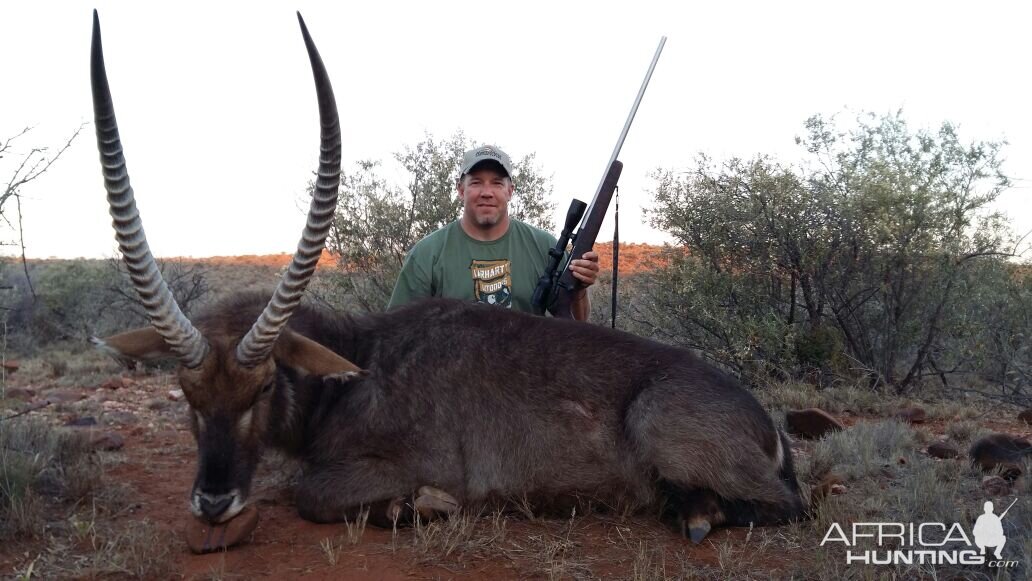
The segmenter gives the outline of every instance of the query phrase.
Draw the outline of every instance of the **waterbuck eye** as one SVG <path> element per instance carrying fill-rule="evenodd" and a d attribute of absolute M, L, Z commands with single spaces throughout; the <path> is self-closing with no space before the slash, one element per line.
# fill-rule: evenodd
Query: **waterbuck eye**
<path fill-rule="evenodd" d="M 264 396 L 270 394 L 273 390 L 275 383 L 273 382 L 269 382 L 269 383 L 262 387 L 261 395 Z"/>

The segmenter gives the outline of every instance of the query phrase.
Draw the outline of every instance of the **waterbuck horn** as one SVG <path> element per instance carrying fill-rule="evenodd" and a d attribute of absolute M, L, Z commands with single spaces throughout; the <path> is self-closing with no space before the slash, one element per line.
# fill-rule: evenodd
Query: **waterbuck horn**
<path fill-rule="evenodd" d="M 268 357 L 281 330 L 298 304 L 316 267 L 332 222 L 337 202 L 341 163 L 341 140 L 338 114 L 331 84 L 321 58 L 299 12 L 298 18 L 314 75 L 319 105 L 321 133 L 320 159 L 317 178 L 306 224 L 296 252 L 267 306 L 237 347 L 237 359 L 243 366 L 252 367 Z"/>
<path fill-rule="evenodd" d="M 141 299 L 151 323 L 184 366 L 194 368 L 200 365 L 209 349 L 207 342 L 181 311 L 164 280 L 148 245 L 126 168 L 104 62 L 98 13 L 94 10 L 91 56 L 91 80 L 97 139 L 103 170 L 105 188 L 118 244 L 128 269 L 131 280 Z"/>

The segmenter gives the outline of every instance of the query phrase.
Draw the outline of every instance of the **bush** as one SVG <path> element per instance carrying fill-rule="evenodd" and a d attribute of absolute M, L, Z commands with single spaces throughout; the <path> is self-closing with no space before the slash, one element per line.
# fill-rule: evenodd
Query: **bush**
<path fill-rule="evenodd" d="M 1012 390 L 1028 384 L 1029 305 L 1027 283 L 1008 261 L 1012 236 L 1002 218 L 988 207 L 1010 183 L 1000 170 L 1002 144 L 993 142 L 963 143 L 952 126 L 944 123 L 937 132 L 910 131 L 900 114 L 862 117 L 847 131 L 818 116 L 807 121 L 807 135 L 797 140 L 807 151 L 806 162 L 789 167 L 764 156 L 715 164 L 703 155 L 692 172 L 657 171 L 650 221 L 678 241 L 666 266 L 653 273 L 644 318 L 680 342 L 700 350 L 751 378 L 802 376 L 817 371 L 866 376 L 872 385 L 887 384 L 902 394 L 931 376 L 948 385 L 950 375 L 981 373 L 1010 381 Z"/>

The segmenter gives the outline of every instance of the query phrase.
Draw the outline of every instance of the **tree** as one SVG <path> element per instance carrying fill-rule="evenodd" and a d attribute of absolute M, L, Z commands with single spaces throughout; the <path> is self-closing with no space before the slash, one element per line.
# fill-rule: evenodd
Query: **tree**
<path fill-rule="evenodd" d="M 315 283 L 313 291 L 332 304 L 354 306 L 367 311 L 379 311 L 385 307 L 407 252 L 417 241 L 459 217 L 461 208 L 455 189 L 462 154 L 475 144 L 460 132 L 441 141 L 430 135 L 414 146 L 408 146 L 394 156 L 409 177 L 405 187 L 395 185 L 382 175 L 383 169 L 378 161 L 359 161 L 353 170 L 342 172 L 338 208 L 327 246 L 339 260 L 339 270 L 331 275 L 322 275 Z M 552 230 L 551 179 L 539 173 L 533 153 L 514 161 L 513 180 L 517 188 L 509 207 L 511 216 L 547 230 Z"/>
<path fill-rule="evenodd" d="M 664 170 L 656 173 L 655 205 L 650 210 L 650 223 L 672 234 L 685 251 L 664 272 L 665 280 L 654 287 L 665 292 L 652 303 L 653 314 L 669 313 L 686 342 L 745 372 L 824 372 L 835 366 L 863 371 L 874 383 L 886 383 L 904 392 L 923 376 L 934 374 L 955 351 L 946 344 L 963 334 L 962 313 L 972 311 L 969 289 L 979 285 L 979 262 L 1000 262 L 1009 254 L 1007 225 L 988 207 L 1010 183 L 1000 170 L 1002 142 L 962 143 L 954 127 L 946 122 L 936 132 L 910 131 L 900 113 L 885 116 L 861 115 L 852 129 L 840 130 L 833 121 L 817 116 L 806 121 L 806 137 L 796 138 L 808 155 L 805 163 L 789 167 L 762 155 L 750 161 L 733 159 L 719 166 L 703 156 L 687 176 Z"/>
<path fill-rule="evenodd" d="M 44 146 L 32 146 L 26 151 L 19 151 L 17 141 L 32 131 L 34 127 L 26 127 L 12 137 L 0 141 L 0 159 L 14 158 L 14 167 L 0 197 L 0 218 L 14 230 L 17 230 L 17 242 L 2 241 L 2 244 L 15 244 L 20 248 L 22 265 L 31 294 L 35 297 L 35 291 L 32 286 L 26 261 L 23 230 L 22 225 L 21 194 L 22 188 L 45 174 L 68 149 L 85 126 L 83 122 L 63 144 L 57 151 L 51 154 L 49 148 Z M 13 200 L 15 207 L 15 218 L 17 225 L 12 224 L 9 203 Z"/>

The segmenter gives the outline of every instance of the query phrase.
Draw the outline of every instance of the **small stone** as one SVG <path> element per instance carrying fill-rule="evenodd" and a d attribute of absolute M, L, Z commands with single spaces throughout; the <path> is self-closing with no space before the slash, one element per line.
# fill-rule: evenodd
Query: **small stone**
<path fill-rule="evenodd" d="M 926 452 L 931 456 L 935 458 L 945 459 L 956 458 L 960 456 L 960 451 L 953 446 L 945 442 L 938 441 L 929 445 Z"/>
<path fill-rule="evenodd" d="M 100 388 L 112 390 L 117 390 L 127 388 L 133 385 L 134 383 L 131 379 L 119 376 L 120 377 L 112 377 L 100 384 Z"/>
<path fill-rule="evenodd" d="M 34 390 L 27 388 L 19 388 L 16 387 L 12 388 L 8 388 L 3 392 L 4 398 L 9 399 L 30 400 L 36 395 Z"/>
<path fill-rule="evenodd" d="M 182 400 L 184 396 L 183 390 L 179 389 L 168 390 L 167 398 L 171 401 L 177 402 Z"/>
<path fill-rule="evenodd" d="M 146 408 L 155 411 L 159 411 L 167 408 L 169 404 L 167 400 L 159 398 L 153 398 L 146 401 Z"/>
<path fill-rule="evenodd" d="M 192 552 L 199 554 L 228 549 L 249 540 L 258 523 L 258 511 L 256 507 L 248 505 L 237 515 L 226 523 L 211 524 L 200 520 L 190 515 L 185 527 L 185 533 L 188 546 Z"/>
<path fill-rule="evenodd" d="M 88 439 L 90 447 L 95 450 L 110 451 L 116 451 L 122 449 L 125 443 L 123 438 L 118 433 L 112 432 L 102 432 L 96 431 L 90 433 Z"/>
<path fill-rule="evenodd" d="M 16 360 L 5 360 L 0 366 L 9 374 L 16 372 L 20 367 L 20 363 Z"/>
<path fill-rule="evenodd" d="M 822 410 L 815 408 L 800 410 L 791 410 L 786 413 L 786 426 L 789 433 L 798 437 L 815 439 L 820 438 L 831 432 L 843 430 L 843 425 L 836 419 Z"/>
<path fill-rule="evenodd" d="M 66 389 L 56 389 L 48 391 L 44 394 L 47 402 L 52 404 L 61 403 L 70 403 L 82 400 L 85 396 L 84 394 L 78 391 Z"/>
<path fill-rule="evenodd" d="M 1004 477 L 993 475 L 984 477 L 981 484 L 982 489 L 991 496 L 1001 496 L 1009 494 L 1011 490 L 1011 484 Z"/>
<path fill-rule="evenodd" d="M 899 411 L 895 415 L 895 417 L 909 424 L 921 424 L 925 422 L 927 415 L 923 408 L 916 406 L 912 406 Z"/>
<path fill-rule="evenodd" d="M 70 427 L 83 427 L 96 426 L 97 422 L 96 418 L 91 416 L 85 416 L 81 417 L 77 416 L 73 416 L 66 421 L 64 425 Z"/>
<path fill-rule="evenodd" d="M 835 484 L 830 487 L 830 491 L 829 491 L 831 495 L 839 495 L 847 493 L 847 488 L 841 484 Z"/>
<path fill-rule="evenodd" d="M 1026 424 L 1032 424 L 1032 408 L 1028 408 L 1019 413 L 1018 418 Z"/>

